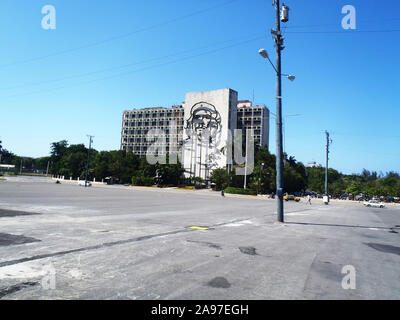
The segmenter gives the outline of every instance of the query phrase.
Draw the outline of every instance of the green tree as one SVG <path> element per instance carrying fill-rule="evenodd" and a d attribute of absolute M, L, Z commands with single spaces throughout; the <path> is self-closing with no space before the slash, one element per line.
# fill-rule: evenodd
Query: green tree
<path fill-rule="evenodd" d="M 227 170 L 223 168 L 218 168 L 214 170 L 213 170 L 210 175 L 210 181 L 213 183 L 215 183 L 215 190 L 219 191 L 223 189 L 226 189 L 229 185 L 229 175 Z"/>
<path fill-rule="evenodd" d="M 354 181 L 346 188 L 346 192 L 355 195 L 357 195 L 361 193 L 361 187 L 360 183 Z"/>

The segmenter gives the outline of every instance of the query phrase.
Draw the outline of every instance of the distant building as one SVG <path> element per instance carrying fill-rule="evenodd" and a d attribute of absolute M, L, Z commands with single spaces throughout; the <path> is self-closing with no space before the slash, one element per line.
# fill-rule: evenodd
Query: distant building
<path fill-rule="evenodd" d="M 0 164 L 0 170 L 4 170 L 9 171 L 15 169 L 15 165 L 4 164 Z"/>
<path fill-rule="evenodd" d="M 146 108 L 124 111 L 122 121 L 121 146 L 121 150 L 132 152 L 140 156 L 145 156 L 148 148 L 153 143 L 146 140 L 146 136 L 150 129 L 161 129 L 165 134 L 166 147 L 165 152 L 169 153 L 169 143 L 170 139 L 182 140 L 182 134 L 176 133 L 170 133 L 170 126 L 172 121 L 175 121 L 178 131 L 183 130 L 183 121 L 184 111 L 182 106 L 174 106 L 171 108 L 158 107 L 150 108 Z"/>
<path fill-rule="evenodd" d="M 306 165 L 305 163 L 305 167 L 316 168 L 321 168 L 322 166 L 322 165 L 317 163 L 314 161 L 310 162 L 309 161 Z"/>
<path fill-rule="evenodd" d="M 269 109 L 264 106 L 253 106 L 251 101 L 247 100 L 238 101 L 237 110 L 237 128 L 245 130 L 248 129 L 254 129 L 254 138 L 257 145 L 268 147 L 269 141 Z"/>
<path fill-rule="evenodd" d="M 187 93 L 183 104 L 169 108 L 160 107 L 135 109 L 124 111 L 122 118 L 121 149 L 142 156 L 155 153 L 160 154 L 176 151 L 181 153 L 183 165 L 188 175 L 201 177 L 207 181 L 210 173 L 214 168 L 227 166 L 227 160 L 224 152 L 219 151 L 225 147 L 229 132 L 233 133 L 233 129 L 253 129 L 255 142 L 261 146 L 269 147 L 269 109 L 265 106 L 253 106 L 251 101 L 247 100 L 237 101 L 238 93 L 230 88 L 218 90 Z M 163 151 L 150 149 L 150 146 L 154 146 L 154 141 L 147 141 L 146 137 L 150 129 L 159 129 L 163 131 L 157 136 L 157 142 Z M 193 140 L 190 132 L 195 132 L 199 137 L 204 129 L 209 129 L 213 136 L 205 146 L 203 142 Z M 171 131 L 171 122 L 177 128 Z"/>

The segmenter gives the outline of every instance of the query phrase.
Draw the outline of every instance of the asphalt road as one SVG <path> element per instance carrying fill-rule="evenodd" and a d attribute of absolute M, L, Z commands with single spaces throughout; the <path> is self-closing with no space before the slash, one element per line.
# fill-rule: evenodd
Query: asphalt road
<path fill-rule="evenodd" d="M 50 180 L 35 178 L 12 178 L 7 181 L 0 181 L 0 299 L 199 299 L 203 300 L 224 299 L 400 299 L 400 207 L 390 207 L 383 209 L 366 208 L 357 203 L 340 204 L 333 202 L 327 206 L 315 200 L 311 206 L 302 201 L 285 203 L 285 224 L 276 223 L 275 200 L 257 197 L 228 195 L 224 198 L 217 192 L 104 186 L 86 188 L 66 183 L 57 185 Z M 342 284 L 344 276 L 354 275 L 352 284 L 356 288 L 344 289 Z"/>

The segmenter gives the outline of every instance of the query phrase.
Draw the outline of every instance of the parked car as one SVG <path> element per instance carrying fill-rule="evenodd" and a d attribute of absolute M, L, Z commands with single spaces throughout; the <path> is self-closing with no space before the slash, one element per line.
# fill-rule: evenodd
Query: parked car
<path fill-rule="evenodd" d="M 365 201 L 366 199 L 365 200 L 365 195 L 361 193 L 361 194 L 356 195 L 355 198 L 356 201 Z"/>
<path fill-rule="evenodd" d="M 85 186 L 85 181 L 79 181 L 78 184 L 80 186 Z M 92 184 L 88 181 L 86 185 L 88 187 L 92 186 Z"/>
<path fill-rule="evenodd" d="M 364 202 L 364 206 L 369 207 L 383 208 L 385 207 L 384 203 L 377 200 L 369 200 L 371 201 L 366 201 Z"/>
<path fill-rule="evenodd" d="M 300 201 L 300 198 L 293 195 L 286 195 L 282 198 L 286 201 L 292 200 L 298 202 Z"/>

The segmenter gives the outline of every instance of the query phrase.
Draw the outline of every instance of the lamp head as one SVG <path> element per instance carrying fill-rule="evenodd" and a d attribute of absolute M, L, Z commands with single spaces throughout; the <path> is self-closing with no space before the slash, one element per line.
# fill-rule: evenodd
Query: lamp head
<path fill-rule="evenodd" d="M 264 58 L 268 59 L 269 57 L 267 51 L 264 49 L 260 49 L 259 52 L 260 55 Z"/>
<path fill-rule="evenodd" d="M 288 75 L 287 77 L 290 81 L 294 81 L 295 80 L 295 76 L 293 75 Z"/>

